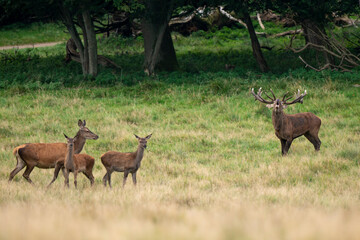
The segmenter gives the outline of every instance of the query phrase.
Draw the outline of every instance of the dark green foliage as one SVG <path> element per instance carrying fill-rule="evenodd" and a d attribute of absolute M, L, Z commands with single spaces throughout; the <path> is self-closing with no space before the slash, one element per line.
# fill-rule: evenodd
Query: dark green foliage
<path fill-rule="evenodd" d="M 290 16 L 300 23 L 304 21 L 310 19 L 320 25 L 324 26 L 328 24 L 332 20 L 334 16 L 340 16 L 346 14 L 350 14 L 359 12 L 359 2 L 355 0 L 332 0 L 328 1 L 318 0 L 303 0 L 299 1 L 295 0 L 270 0 L 266 2 L 266 8 L 274 10 L 284 15 L 288 14 Z"/>
<path fill-rule="evenodd" d="M 0 26 L 8 25 L 14 23 L 29 23 L 42 20 L 45 21 L 54 20 L 54 16 L 55 16 L 58 9 L 53 5 L 49 5 L 49 0 L 36 0 L 36 4 L 34 1 L 18 0 L 0 0 Z"/>
<path fill-rule="evenodd" d="M 36 89 L 55 89 L 82 86 L 96 87 L 116 86 L 120 87 L 137 85 L 144 82 L 141 89 L 135 90 L 140 93 L 151 88 L 161 88 L 158 83 L 181 85 L 185 84 L 208 85 L 209 94 L 231 95 L 247 89 L 250 83 L 256 83 L 256 87 L 265 84 L 274 84 L 285 91 L 290 85 L 285 83 L 300 79 L 310 83 L 331 81 L 333 79 L 349 84 L 356 83 L 358 76 L 358 68 L 351 73 L 344 73 L 327 71 L 317 72 L 305 69 L 296 54 L 282 48 L 288 42 L 289 38 L 270 39 L 260 38 L 261 45 L 276 46 L 272 51 L 264 51 L 265 55 L 273 72 L 264 74 L 259 71 L 252 55 L 246 29 L 234 29 L 225 27 L 221 30 L 205 32 L 201 31 L 193 33 L 191 37 L 183 37 L 175 34 L 175 46 L 180 66 L 180 70 L 171 73 L 167 72 L 160 72 L 156 76 L 149 78 L 142 72 L 143 56 L 143 40 L 141 36 L 136 39 L 116 37 L 112 36 L 99 41 L 99 54 L 107 56 L 118 64 L 123 69 L 101 68 L 98 78 L 83 78 L 80 64 L 73 62 L 65 64 L 64 60 L 65 44 L 47 48 L 2 51 L 0 55 L 0 88 L 17 92 L 28 91 Z M 268 30 L 275 33 L 285 30 L 271 23 L 265 23 Z M 301 54 L 308 59 L 314 59 L 314 53 L 309 51 Z M 225 64 L 235 65 L 234 70 L 225 70 Z M 331 89 L 342 88 L 342 84 L 330 84 Z M 301 46 L 303 40 L 299 38 L 294 41 L 297 46 Z M 355 90 L 348 97 L 352 99 L 356 98 L 357 94 Z M 278 79 L 285 79 L 279 82 Z"/>

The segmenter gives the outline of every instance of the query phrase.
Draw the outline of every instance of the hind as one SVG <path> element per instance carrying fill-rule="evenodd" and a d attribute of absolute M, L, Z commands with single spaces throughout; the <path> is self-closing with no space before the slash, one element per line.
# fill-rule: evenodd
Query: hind
<path fill-rule="evenodd" d="M 19 153 L 19 150 L 26 146 L 26 144 L 24 144 L 17 147 L 13 150 L 13 154 L 16 158 L 17 160 L 17 164 L 15 168 L 10 174 L 9 178 L 9 182 L 11 182 L 15 175 L 25 167 L 26 165 L 25 161 L 22 159 Z"/>

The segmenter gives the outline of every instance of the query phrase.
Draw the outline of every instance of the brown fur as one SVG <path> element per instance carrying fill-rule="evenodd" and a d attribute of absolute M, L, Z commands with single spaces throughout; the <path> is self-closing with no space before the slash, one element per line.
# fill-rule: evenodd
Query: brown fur
<path fill-rule="evenodd" d="M 69 188 L 69 173 L 73 171 L 74 177 L 74 183 L 77 188 L 77 174 L 81 172 L 90 180 L 92 186 L 94 182 L 94 177 L 92 171 L 94 165 L 95 159 L 87 154 L 74 154 L 74 138 L 69 138 L 65 136 L 68 142 L 66 151 L 65 160 L 61 160 L 56 163 L 53 179 L 48 186 L 49 187 L 57 178 L 58 174 L 61 169 L 65 167 L 64 175 L 65 179 L 65 185 Z"/>
<path fill-rule="evenodd" d="M 306 91 L 301 95 L 299 89 L 297 93 L 294 100 L 290 102 L 286 101 L 293 97 L 286 98 L 287 93 L 283 96 L 282 100 L 276 98 L 274 93 L 270 90 L 273 96 L 273 99 L 265 93 L 266 96 L 272 100 L 267 100 L 262 97 L 262 92 L 261 87 L 256 95 L 253 88 L 251 92 L 255 99 L 263 103 L 266 103 L 268 108 L 273 108 L 272 116 L 272 120 L 275 131 L 276 136 L 280 139 L 281 144 L 282 156 L 287 154 L 292 142 L 294 139 L 303 135 L 313 144 L 316 151 L 320 150 L 321 141 L 318 136 L 318 134 L 321 124 L 321 119 L 314 114 L 309 112 L 289 115 L 284 113 L 283 109 L 284 109 L 289 105 L 297 103 L 303 103 L 303 98 L 307 95 Z"/>
<path fill-rule="evenodd" d="M 95 159 L 91 156 L 87 154 L 74 154 L 74 167 L 77 171 L 77 173 L 81 172 L 90 180 L 90 184 L 93 185 L 94 183 L 94 177 L 92 173 L 93 168 L 95 161 Z M 55 167 L 54 176 L 52 180 L 49 184 L 48 187 L 57 179 L 60 169 L 64 169 L 64 160 L 61 160 L 57 162 Z"/>
<path fill-rule="evenodd" d="M 309 112 L 289 115 L 281 111 L 281 113 L 275 113 L 275 108 L 273 111 L 272 118 L 273 124 L 275 131 L 276 136 L 280 139 L 281 143 L 282 150 L 282 154 L 286 155 L 290 147 L 293 140 L 303 135 L 313 144 L 316 151 L 320 150 L 321 141 L 318 136 L 318 134 L 321 124 L 321 119 L 314 114 Z"/>
<path fill-rule="evenodd" d="M 17 147 L 12 151 L 17 160 L 17 164 L 14 170 L 10 173 L 9 180 L 11 182 L 14 176 L 26 166 L 26 169 L 23 176 L 29 183 L 33 183 L 30 178 L 30 174 L 35 167 L 47 169 L 54 168 L 56 163 L 59 162 L 64 161 L 65 157 L 66 149 L 66 143 L 27 143 L 29 144 L 24 144 Z M 86 123 L 84 119 L 84 121 L 79 120 L 78 124 L 80 128 L 77 134 L 78 138 L 77 142 L 75 144 L 75 153 L 80 153 L 85 143 L 86 139 L 93 139 L 97 140 L 98 136 L 90 131 L 86 126 L 85 128 Z"/>
<path fill-rule="evenodd" d="M 78 173 L 82 173 L 90 180 L 90 184 L 93 185 L 94 183 L 94 177 L 92 173 L 93 168 L 95 161 L 95 159 L 89 155 L 85 154 L 75 154 L 73 155 L 74 167 L 73 173 L 74 175 L 74 183 L 76 188 L 77 186 L 77 175 Z M 65 183 L 68 187 L 69 185 L 69 179 L 65 177 Z"/>
<path fill-rule="evenodd" d="M 144 150 L 146 147 L 147 141 L 151 136 L 151 134 L 144 138 L 141 138 L 135 135 L 139 142 L 137 151 L 128 153 L 124 153 L 113 151 L 109 151 L 101 156 L 101 161 L 105 168 L 106 168 L 107 172 L 103 178 L 104 187 L 108 183 L 111 188 L 111 174 L 115 171 L 120 172 L 124 172 L 123 185 L 125 185 L 128 174 L 131 172 L 134 185 L 136 185 L 136 175 L 137 171 L 140 167 L 143 156 Z"/>
<path fill-rule="evenodd" d="M 121 171 L 130 170 L 134 169 L 136 166 L 135 160 L 137 153 L 138 152 L 124 153 L 113 151 L 108 151 L 108 152 L 104 154 L 101 156 L 101 160 L 105 168 L 114 168 L 118 167 Z"/>

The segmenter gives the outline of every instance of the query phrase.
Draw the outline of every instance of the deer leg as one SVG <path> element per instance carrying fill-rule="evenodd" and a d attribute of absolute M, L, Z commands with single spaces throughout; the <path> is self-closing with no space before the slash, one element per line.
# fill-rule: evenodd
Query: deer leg
<path fill-rule="evenodd" d="M 8 180 L 9 182 L 12 181 L 12 180 L 17 173 L 23 169 L 26 165 L 26 164 L 20 157 L 16 157 L 17 159 L 17 164 L 14 170 L 10 173 L 9 180 Z"/>
<path fill-rule="evenodd" d="M 282 155 L 284 156 L 287 155 L 289 149 L 293 140 L 292 139 L 290 140 L 286 140 L 284 148 L 284 151 Z"/>
<path fill-rule="evenodd" d="M 106 188 L 108 177 L 108 172 L 104 175 L 103 179 L 103 183 Z"/>
<path fill-rule="evenodd" d="M 65 187 L 66 185 L 69 189 L 69 170 L 67 169 L 66 168 L 64 172 L 65 182 L 64 180 Z"/>
<path fill-rule="evenodd" d="M 87 172 L 86 171 L 82 173 L 90 180 L 91 187 L 92 185 L 93 187 L 94 181 L 94 177 L 91 171 Z"/>
<path fill-rule="evenodd" d="M 319 138 L 317 136 L 316 139 L 317 145 L 316 146 L 314 145 L 316 151 L 319 151 L 320 150 L 321 142 Z"/>
<path fill-rule="evenodd" d="M 47 187 L 51 187 L 49 186 L 57 179 L 59 172 L 62 167 L 62 165 L 57 163 L 55 167 L 54 175 L 52 180 L 48 185 Z"/>
<path fill-rule="evenodd" d="M 124 171 L 123 185 L 124 188 L 129 172 L 130 171 Z"/>
<path fill-rule="evenodd" d="M 107 178 L 109 185 L 109 187 L 112 188 L 111 183 L 111 177 L 112 171 L 109 171 L 107 172 L 108 176 L 108 180 Z"/>
<path fill-rule="evenodd" d="M 32 171 L 33 170 L 35 166 L 33 165 L 27 165 L 26 169 L 23 175 L 23 176 L 29 183 L 33 184 L 33 183 L 29 176 Z"/>
<path fill-rule="evenodd" d="M 137 182 L 136 177 L 136 172 L 133 172 L 132 175 L 133 184 L 136 186 Z"/>
<path fill-rule="evenodd" d="M 303 135 L 313 144 L 316 151 L 319 151 L 320 149 L 321 142 L 320 139 L 316 136 L 315 136 L 310 133 L 307 133 Z"/>
<path fill-rule="evenodd" d="M 283 156 L 284 154 L 284 150 L 286 142 L 286 140 L 284 139 L 280 139 L 281 143 L 281 150 Z"/>
<path fill-rule="evenodd" d="M 61 168 L 63 176 L 65 177 L 65 167 L 63 165 L 62 168 Z"/>
<path fill-rule="evenodd" d="M 78 171 L 74 170 L 73 174 L 74 172 L 74 183 L 76 189 L 77 187 L 77 177 Z"/>

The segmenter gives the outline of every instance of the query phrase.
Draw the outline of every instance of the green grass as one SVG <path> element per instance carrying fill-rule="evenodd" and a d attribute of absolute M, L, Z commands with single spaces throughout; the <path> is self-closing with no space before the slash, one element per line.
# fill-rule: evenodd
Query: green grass
<path fill-rule="evenodd" d="M 69 38 L 68 34 L 66 33 L 66 29 L 63 25 L 55 23 L 40 23 L 36 22 L 29 25 L 18 23 L 7 26 L 0 28 L 0 46 L 4 46 L 17 45 L 39 43 L 52 42 L 63 41 Z"/>
<path fill-rule="evenodd" d="M 44 238 L 51 235 L 55 225 L 61 224 L 65 235 L 76 235 L 71 223 L 77 222 L 77 228 L 82 229 L 86 237 L 106 238 L 116 236 L 119 230 L 127 237 L 158 239 L 177 236 L 181 239 L 195 236 L 200 239 L 209 238 L 227 238 L 228 234 L 253 239 L 264 239 L 270 234 L 277 238 L 287 238 L 295 234 L 305 234 L 298 239 L 313 238 L 317 239 L 340 238 L 345 234 L 349 240 L 357 237 L 359 194 L 359 124 L 360 108 L 356 101 L 359 97 L 358 90 L 350 84 L 335 80 L 315 84 L 303 80 L 282 78 L 272 82 L 254 81 L 243 85 L 243 89 L 224 93 L 215 89 L 212 82 L 203 85 L 183 84 L 164 84 L 153 79 L 133 86 L 121 86 L 102 88 L 79 87 L 74 89 L 28 91 L 22 94 L 2 90 L 0 99 L 1 109 L 0 134 L 1 138 L 0 183 L 0 212 L 8 221 L 1 224 L 2 237 L 20 238 L 24 236 L 16 230 L 19 223 L 34 238 Z M 96 158 L 94 173 L 96 179 L 95 188 L 91 188 L 85 176 L 78 177 L 79 190 L 63 189 L 63 176 L 59 177 L 50 190 L 46 191 L 46 186 L 52 177 L 52 170 L 34 170 L 31 176 L 37 186 L 31 188 L 19 174 L 11 184 L 6 183 L 9 173 L 16 166 L 12 150 L 15 146 L 28 142 L 64 142 L 63 131 L 70 136 L 76 134 L 76 119 L 86 119 L 90 129 L 101 137 L 97 141 L 87 141 L 84 151 Z M 316 153 L 310 143 L 303 137 L 295 140 L 287 157 L 280 157 L 280 143 L 274 134 L 269 110 L 251 97 L 248 88 L 260 86 L 268 90 L 271 86 L 277 95 L 285 92 L 280 86 L 293 91 L 299 87 L 309 92 L 303 104 L 290 107 L 286 112 L 291 113 L 313 111 L 322 119 L 320 137 L 322 144 L 320 152 Z M 113 190 L 103 189 L 101 180 L 105 171 L 99 159 L 100 155 L 109 150 L 129 152 L 136 149 L 136 140 L 133 133 L 143 136 L 152 133 L 138 176 L 138 189 L 133 188 L 130 178 L 125 189 L 121 190 L 122 174 L 113 173 Z M 238 78 L 228 82 L 233 86 L 240 85 L 244 79 Z M 143 232 L 132 231 L 132 224 L 145 227 Z M 264 222 L 270 227 L 260 226 L 261 233 L 256 232 L 258 221 Z M 329 224 L 337 225 L 336 231 L 327 232 Z M 38 232 L 36 226 L 41 223 L 47 230 Z M 93 231 L 85 231 L 89 223 Z M 299 225 L 303 226 L 301 231 L 295 228 Z M 73 221 L 66 221 L 70 216 Z"/>
<path fill-rule="evenodd" d="M 69 236 L 75 239 L 107 239 L 112 238 L 145 239 L 357 239 L 359 235 L 360 208 L 359 187 L 360 161 L 359 88 L 353 87 L 360 77 L 357 70 L 351 73 L 324 72 L 318 73 L 303 69 L 296 56 L 284 50 L 265 53 L 274 72 L 265 74 L 259 73 L 244 38 L 231 40 L 231 33 L 227 33 L 218 42 L 198 36 L 187 38 L 179 36 L 174 40 L 181 69 L 173 73 L 163 72 L 149 79 L 141 72 L 142 54 L 141 39 L 134 40 L 110 38 L 100 42 L 100 53 L 109 56 L 122 66 L 124 70 L 102 69 L 97 79 L 83 79 L 77 63 L 63 64 L 64 44 L 52 48 L 3 52 L 15 57 L 0 66 L 0 235 L 0 239 L 38 239 L 51 238 L 60 239 Z M 78 178 L 79 189 L 64 189 L 62 175 L 49 190 L 45 188 L 52 178 L 53 170 L 35 169 L 30 177 L 37 185 L 29 186 L 19 173 L 11 184 L 7 182 L 9 174 L 16 164 L 12 151 L 14 147 L 27 142 L 65 142 L 62 132 L 72 137 L 77 132 L 77 119 L 86 119 L 88 128 L 100 136 L 97 141 L 88 140 L 83 151 L 96 158 L 94 169 L 95 186 L 91 188 L 87 179 L 81 174 Z M 322 143 L 320 152 L 315 152 L 310 142 L 304 137 L 294 140 L 287 157 L 281 157 L 280 142 L 275 136 L 271 121 L 271 111 L 250 96 L 251 87 L 272 88 L 277 96 L 300 89 L 309 91 L 302 104 L 293 105 L 286 109 L 286 113 L 313 112 L 323 120 L 319 135 Z M 142 136 L 153 133 L 137 176 L 139 185 L 134 188 L 129 177 L 126 187 L 121 190 L 122 174 L 113 173 L 113 190 L 103 188 L 102 181 L 105 171 L 99 157 L 108 150 L 127 152 L 136 150 L 137 143 L 133 133 Z M 223 67 L 225 63 L 236 64 L 235 70 L 228 72 Z"/>

